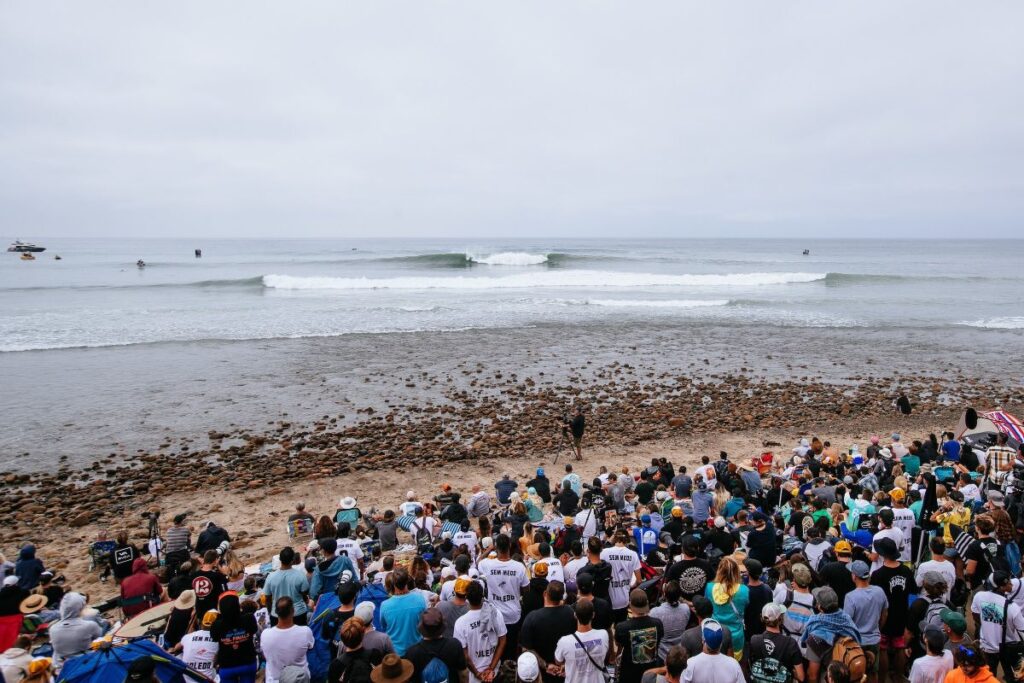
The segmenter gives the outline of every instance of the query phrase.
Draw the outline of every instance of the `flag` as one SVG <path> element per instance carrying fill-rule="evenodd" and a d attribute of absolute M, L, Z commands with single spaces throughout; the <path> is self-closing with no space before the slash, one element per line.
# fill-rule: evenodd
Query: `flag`
<path fill-rule="evenodd" d="M 950 533 L 953 539 L 953 545 L 960 558 L 965 562 L 967 561 L 967 551 L 970 546 L 975 540 L 974 536 L 955 525 L 950 525 Z"/>

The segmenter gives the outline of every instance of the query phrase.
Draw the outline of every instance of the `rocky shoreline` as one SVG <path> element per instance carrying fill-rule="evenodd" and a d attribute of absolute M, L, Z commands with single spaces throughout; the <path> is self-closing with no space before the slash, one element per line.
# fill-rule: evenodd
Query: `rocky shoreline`
<path fill-rule="evenodd" d="M 1001 405 L 1012 411 L 1022 402 L 1021 388 L 963 377 L 851 377 L 848 384 L 830 384 L 808 376 L 781 383 L 743 374 L 721 374 L 699 379 L 615 363 L 591 372 L 594 379 L 586 383 L 545 383 L 543 377 L 520 377 L 513 373 L 470 371 L 475 376 L 443 392 L 444 400 L 391 407 L 386 413 L 365 407 L 356 425 L 329 414 L 311 424 L 276 422 L 260 435 L 241 430 L 209 432 L 206 444 L 193 439 L 167 440 L 128 459 L 109 455 L 78 471 L 65 464 L 53 472 L 3 475 L 0 485 L 0 509 L 9 522 L 0 529 L 0 545 L 8 554 L 28 539 L 41 545 L 95 528 L 127 526 L 138 534 L 143 527 L 138 513 L 184 491 L 208 493 L 208 513 L 225 492 L 257 497 L 278 495 L 304 481 L 408 470 L 443 472 L 458 463 L 499 462 L 524 456 L 542 461 L 567 452 L 560 422 L 574 403 L 584 404 L 588 421 L 587 443 L 611 452 L 630 452 L 645 444 L 666 440 L 708 440 L 734 432 L 798 436 L 808 433 L 835 434 L 838 425 L 855 433 L 861 424 L 869 431 L 881 421 L 908 420 L 952 428 L 964 405 L 988 408 Z M 897 388 L 906 392 L 915 405 L 912 419 L 893 415 L 891 402 Z M 421 381 L 438 384 L 433 377 Z"/>

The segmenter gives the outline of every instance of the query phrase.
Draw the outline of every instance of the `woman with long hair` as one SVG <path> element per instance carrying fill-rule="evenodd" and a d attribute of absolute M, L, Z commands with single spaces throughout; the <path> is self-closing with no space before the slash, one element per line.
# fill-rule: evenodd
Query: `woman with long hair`
<path fill-rule="evenodd" d="M 515 500 L 502 520 L 510 524 L 510 537 L 513 542 L 517 544 L 519 539 L 524 535 L 524 527 L 528 522 L 528 516 L 525 506 L 521 500 Z"/>
<path fill-rule="evenodd" d="M 245 572 L 245 565 L 237 555 L 229 549 L 224 555 L 220 570 L 226 575 L 228 590 L 239 592 L 244 590 Z"/>
<path fill-rule="evenodd" d="M 253 616 L 242 612 L 238 595 L 229 591 L 220 596 L 218 608 L 220 613 L 210 630 L 212 641 L 219 643 L 215 663 L 218 669 L 221 683 L 255 683 L 258 666 L 255 638 L 258 632 L 258 626 Z"/>
<path fill-rule="evenodd" d="M 738 661 L 742 659 L 744 647 L 744 614 L 749 601 L 749 589 L 742 582 L 741 571 L 738 562 L 729 555 L 720 560 L 714 581 L 707 584 L 704 595 L 711 601 L 713 608 L 713 617 L 724 627 L 729 628 L 733 642 L 734 656 Z"/>
<path fill-rule="evenodd" d="M 326 538 L 336 538 L 337 529 L 336 526 L 330 517 L 326 515 L 322 515 L 316 523 L 314 527 L 314 537 L 319 541 Z"/>

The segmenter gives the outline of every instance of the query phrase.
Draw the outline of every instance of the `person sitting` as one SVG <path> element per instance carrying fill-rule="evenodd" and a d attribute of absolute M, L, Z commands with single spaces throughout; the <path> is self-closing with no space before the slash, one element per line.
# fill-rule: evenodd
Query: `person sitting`
<path fill-rule="evenodd" d="M 315 522 L 314 516 L 309 513 L 305 510 L 305 502 L 298 502 L 295 506 L 295 512 L 289 515 L 287 522 L 291 523 L 300 520 L 307 520 L 311 527 Z"/>
<path fill-rule="evenodd" d="M 132 574 L 121 582 L 120 590 L 122 611 L 128 619 L 147 610 L 163 601 L 164 593 L 163 588 L 158 578 L 149 572 L 148 564 L 145 558 L 137 557 L 132 566 Z"/>
<path fill-rule="evenodd" d="M 398 506 L 401 516 L 414 516 L 417 508 L 422 508 L 424 505 L 416 500 L 416 494 L 414 490 L 409 490 L 406 494 L 405 501 Z"/>
<path fill-rule="evenodd" d="M 451 501 L 441 509 L 440 514 L 441 521 L 459 524 L 469 519 L 469 514 L 465 506 L 460 501 L 461 495 L 454 491 L 451 495 Z"/>
<path fill-rule="evenodd" d="M 481 518 L 489 514 L 491 505 L 489 495 L 481 489 L 479 485 L 472 486 L 472 495 L 467 506 L 467 512 L 471 518 Z"/>
<path fill-rule="evenodd" d="M 505 473 L 499 481 L 494 485 L 497 500 L 500 505 L 510 505 L 510 495 L 517 489 L 518 485 L 511 477 L 509 473 Z"/>
<path fill-rule="evenodd" d="M 535 478 L 528 481 L 526 486 L 535 490 L 537 494 L 544 503 L 550 503 L 552 498 L 551 487 L 550 480 L 545 476 L 545 472 L 543 468 L 537 468 Z"/>
<path fill-rule="evenodd" d="M 49 630 L 50 643 L 53 648 L 53 660 L 56 667 L 61 667 L 66 660 L 87 651 L 92 642 L 103 635 L 103 628 L 94 621 L 83 618 L 82 614 L 86 607 L 86 597 L 80 593 L 70 592 L 64 596 L 60 606 L 60 620 L 52 625 Z"/>
<path fill-rule="evenodd" d="M 351 528 L 357 526 L 362 519 L 362 514 L 357 505 L 356 499 L 350 496 L 346 496 L 341 499 L 334 519 L 335 523 L 339 525 L 344 523 L 349 525 Z"/>

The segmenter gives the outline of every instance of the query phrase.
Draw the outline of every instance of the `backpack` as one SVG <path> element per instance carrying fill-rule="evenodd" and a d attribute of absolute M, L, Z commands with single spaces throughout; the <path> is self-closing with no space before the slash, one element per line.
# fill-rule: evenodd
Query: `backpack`
<path fill-rule="evenodd" d="M 612 573 L 611 566 L 606 560 L 601 560 L 599 564 L 585 564 L 577 573 L 577 582 L 580 575 L 586 573 L 592 576 L 594 583 L 592 594 L 596 597 L 609 600 L 609 591 Z"/>
<path fill-rule="evenodd" d="M 414 522 L 410 525 L 414 532 L 414 536 L 417 548 L 417 550 L 421 555 L 425 553 L 433 553 L 434 549 L 433 543 L 433 539 L 430 532 L 425 525 L 421 527 Z"/>
<path fill-rule="evenodd" d="M 949 607 L 943 599 L 939 598 L 929 604 L 923 619 L 919 622 L 918 626 L 921 640 L 924 641 L 924 634 L 927 627 L 934 626 L 941 628 L 942 625 L 941 612 Z"/>
<path fill-rule="evenodd" d="M 958 577 L 951 588 L 950 597 L 950 601 L 953 606 L 957 608 L 961 608 L 965 606 L 970 595 L 970 591 L 965 581 Z"/>
<path fill-rule="evenodd" d="M 849 669 L 851 683 L 859 683 L 865 678 L 869 663 L 869 656 L 855 639 L 848 636 L 836 638 L 832 651 L 832 661 L 842 662 Z"/>
<path fill-rule="evenodd" d="M 1012 574 L 1011 567 L 1005 554 L 1005 545 L 994 541 L 990 543 L 982 542 L 982 548 L 989 563 L 992 571 L 1005 571 Z"/>
<path fill-rule="evenodd" d="M 1020 548 L 1016 541 L 1011 540 L 1004 545 L 1004 555 L 1006 560 L 1009 565 L 1011 574 L 1015 578 L 1021 578 L 1021 564 L 1022 556 Z"/>

